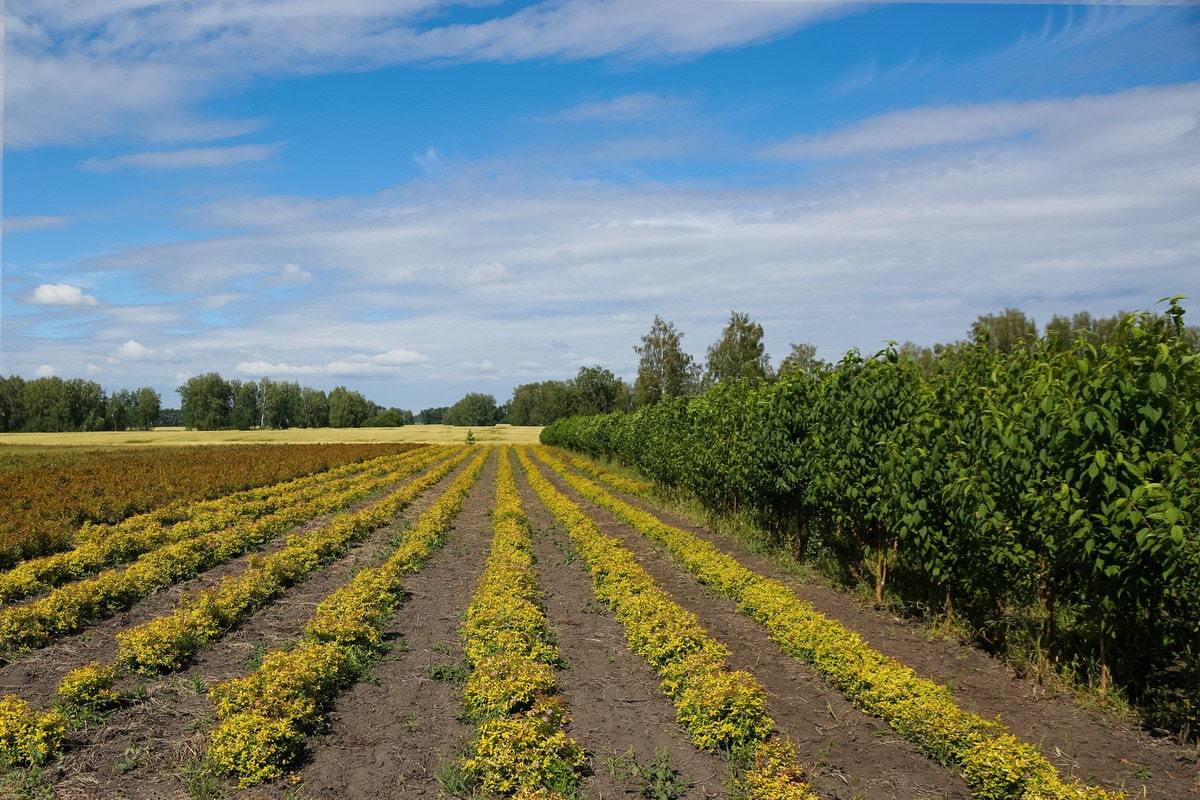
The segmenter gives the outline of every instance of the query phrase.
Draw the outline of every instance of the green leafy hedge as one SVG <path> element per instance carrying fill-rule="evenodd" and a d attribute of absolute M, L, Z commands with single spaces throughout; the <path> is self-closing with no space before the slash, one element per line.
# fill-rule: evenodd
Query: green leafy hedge
<path fill-rule="evenodd" d="M 950 347 L 926 370 L 891 347 L 868 358 L 852 351 L 830 371 L 793 374 L 769 385 L 722 384 L 697 397 L 671 399 L 631 412 L 561 420 L 544 429 L 541 441 L 629 464 L 659 483 L 691 493 L 718 511 L 749 511 L 801 555 L 819 553 L 840 564 L 847 574 L 937 609 L 952 608 L 972 621 L 987 640 L 1004 646 L 1019 637 L 1061 663 L 1073 663 L 1106 681 L 1111 674 L 1175 724 L 1200 728 L 1200 536 L 1200 357 L 1185 336 L 1182 306 L 1173 301 L 1166 315 L 1130 314 L 1111 343 L 1098 347 L 1082 341 L 1063 353 L 1045 342 L 1029 342 L 1005 355 L 982 343 Z"/>

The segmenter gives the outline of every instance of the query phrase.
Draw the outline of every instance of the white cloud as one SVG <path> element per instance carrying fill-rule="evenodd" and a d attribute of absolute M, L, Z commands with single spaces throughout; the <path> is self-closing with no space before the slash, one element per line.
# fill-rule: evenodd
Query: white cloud
<path fill-rule="evenodd" d="M 35 374 L 40 378 L 54 377 L 58 372 L 57 368 L 49 364 L 43 364 L 36 368 Z"/>
<path fill-rule="evenodd" d="M 786 158 L 815 158 L 863 155 L 1010 139 L 1026 134 L 1075 138 L 1083 142 L 1093 127 L 1116 136 L 1127 136 L 1141 146 L 1158 146 L 1195 131 L 1200 117 L 1200 83 L 1132 91 L 1119 94 L 1125 118 L 1117 128 L 1109 117 L 1113 104 L 1112 95 L 1087 96 L 1065 101 L 1000 102 L 958 106 L 924 107 L 880 115 L 827 134 L 799 137 L 772 147 L 770 154 Z M 1142 119 L 1152 117 L 1160 135 L 1148 137 Z"/>
<path fill-rule="evenodd" d="M 440 405 L 475 387 L 502 396 L 517 378 L 569 377 L 585 356 L 626 375 L 637 360 L 631 348 L 657 312 L 681 325 L 688 350 L 700 355 L 728 317 L 730 296 L 767 329 L 768 351 L 778 359 L 791 341 L 811 341 L 830 356 L 855 345 L 871 351 L 889 338 L 931 342 L 961 337 L 977 313 L 1018 305 L 1044 322 L 1051 313 L 1145 308 L 1176 291 L 1200 298 L 1200 148 L 1187 123 L 1196 88 L 1182 84 L 1092 98 L 1074 129 L 1062 110 L 1040 109 L 1038 118 L 1052 120 L 1035 133 L 969 145 L 915 150 L 899 164 L 885 152 L 838 173 L 839 180 L 743 187 L 625 180 L 619 182 L 469 173 L 439 181 L 424 179 L 380 193 L 309 208 L 301 197 L 282 202 L 277 220 L 200 240 L 145 246 L 76 265 L 80 270 L 119 271 L 132 287 L 181 298 L 148 310 L 188 316 L 187 325 L 165 325 L 121 316 L 103 305 L 104 323 L 82 322 L 78 337 L 42 337 L 31 316 L 6 318 L 6 351 L 20 354 L 12 368 L 29 372 L 44 362 L 76 375 L 127 339 L 156 342 L 155 369 L 137 373 L 138 363 L 114 365 L 129 384 L 182 370 L 306 376 L 313 385 L 328 385 L 341 376 L 376 380 L 370 396 L 400 405 Z M 323 288 L 280 303 L 242 303 L 237 320 L 208 323 L 193 310 L 212 294 L 231 293 L 288 262 L 321 269 Z M 471 269 L 492 263 L 505 265 L 505 279 L 480 283 L 462 279 Z M 385 364 L 392 346 L 428 357 L 416 367 Z"/>
<path fill-rule="evenodd" d="M 313 275 L 309 272 L 305 271 L 295 264 L 290 262 L 285 264 L 279 271 L 277 277 L 273 279 L 273 283 L 280 284 L 304 284 L 311 283 L 313 279 Z"/>
<path fill-rule="evenodd" d="M 80 166 L 85 171 L 104 174 L 124 169 L 135 169 L 161 171 L 201 168 L 222 167 L 268 160 L 278 152 L 280 144 L 261 145 L 254 144 L 193 148 L 164 151 L 141 152 L 108 158 L 90 158 Z"/>
<path fill-rule="evenodd" d="M 424 172 L 428 174 L 432 173 L 449 163 L 449 160 L 436 148 L 431 146 L 423 153 L 418 153 L 413 156 L 414 163 Z"/>
<path fill-rule="evenodd" d="M 607 99 L 587 101 L 551 115 L 547 119 L 566 122 L 627 121 L 668 114 L 676 113 L 690 107 L 693 103 L 686 98 L 650 92 L 635 92 Z"/>
<path fill-rule="evenodd" d="M 464 276 L 464 281 L 469 284 L 485 284 L 503 280 L 510 275 L 509 270 L 502 262 L 488 262 L 479 264 L 467 271 Z"/>
<path fill-rule="evenodd" d="M 37 286 L 32 293 L 31 302 L 39 305 L 62 306 L 96 306 L 99 302 L 96 297 L 84 293 L 80 287 L 65 283 L 50 283 Z"/>
<path fill-rule="evenodd" d="M 285 363 L 274 363 L 263 360 L 242 361 L 236 365 L 236 370 L 243 373 L 259 375 L 279 375 L 283 376 L 294 375 L 305 375 L 322 373 L 324 368 L 317 366 L 294 365 Z"/>
<path fill-rule="evenodd" d="M 209 295 L 200 302 L 204 307 L 214 309 L 223 308 L 230 304 L 250 297 L 248 293 L 231 292 L 229 293 L 218 293 Z"/>
<path fill-rule="evenodd" d="M 602 58 L 642 59 L 685 58 L 771 39 L 830 15 L 840 2 L 754 2 L 690 0 L 667 4 L 630 0 L 547 0 L 512 12 L 503 9 L 475 23 L 448 23 L 439 14 L 455 5 L 447 0 L 351 0 L 337 4 L 248 0 L 236 3 L 63 3 L 56 0 L 28 0 L 7 10 L 6 137 L 11 146 L 76 141 L 128 131 L 159 138 L 197 141 L 232 135 L 254 127 L 254 121 L 197 119 L 193 110 L 201 100 L 259 78 L 378 68 L 394 64 L 439 61 L 510 61 L 535 58 L 580 59 Z"/>
<path fill-rule="evenodd" d="M 237 371 L 248 374 L 286 376 L 313 375 L 346 376 L 364 377 L 395 374 L 398 367 L 428 363 L 429 357 L 419 352 L 401 348 L 372 355 L 357 354 L 320 364 L 293 364 L 282 362 L 271 362 L 259 359 L 239 362 L 236 367 Z"/>
<path fill-rule="evenodd" d="M 412 350 L 397 348 L 376 355 L 371 357 L 371 362 L 375 364 L 391 366 L 397 366 L 424 363 L 428 362 L 429 358 L 423 354 Z"/>
<path fill-rule="evenodd" d="M 120 356 L 124 358 L 138 360 L 146 358 L 154 354 L 154 350 L 145 346 L 135 340 L 130 339 L 118 347 L 117 351 Z"/>
<path fill-rule="evenodd" d="M 62 227 L 71 223 L 67 217 L 52 215 L 34 215 L 30 216 L 9 217 L 2 220 L 2 230 L 6 233 L 13 233 Z"/>

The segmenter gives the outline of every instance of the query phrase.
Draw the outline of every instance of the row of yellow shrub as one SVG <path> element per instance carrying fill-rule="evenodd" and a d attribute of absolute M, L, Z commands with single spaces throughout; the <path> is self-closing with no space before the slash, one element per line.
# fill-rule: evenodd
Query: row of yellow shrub
<path fill-rule="evenodd" d="M 470 673 L 463 690 L 463 704 L 468 715 L 477 720 L 477 734 L 462 764 L 464 776 L 475 787 L 504 798 L 528 792 L 548 800 L 572 794 L 587 759 L 582 748 L 565 733 L 566 709 L 557 696 L 555 669 L 559 659 L 542 607 L 528 523 L 521 504 L 507 449 L 501 452 L 492 524 L 493 536 L 488 561 L 466 613 L 461 632 Z"/>
<path fill-rule="evenodd" d="M 349 481 L 368 476 L 377 477 L 391 472 L 419 455 L 419 451 L 395 456 L 384 456 L 370 461 L 345 465 L 317 475 L 304 477 L 251 492 L 239 492 L 219 499 L 192 503 L 170 517 L 159 514 L 141 515 L 111 526 L 97 527 L 96 531 L 107 530 L 104 536 L 90 536 L 73 549 L 25 561 L 0 576 L 0 603 L 43 593 L 54 587 L 127 561 L 162 546 L 226 528 L 246 519 L 255 519 L 293 504 L 310 500 L 321 494 L 341 488 Z"/>
<path fill-rule="evenodd" d="M 581 471 L 601 479 L 620 490 L 636 496 L 649 497 L 653 496 L 654 484 L 649 481 L 627 477 L 607 468 L 593 460 L 565 450 L 554 449 L 550 451 L 560 456 Z"/>
<path fill-rule="evenodd" d="M 43 646 L 56 638 L 79 630 L 95 620 L 108 617 L 156 591 L 188 578 L 250 550 L 316 516 L 340 509 L 420 467 L 420 460 L 406 463 L 399 474 L 393 473 L 381 478 L 361 477 L 339 490 L 326 492 L 307 502 L 300 502 L 256 520 L 243 522 L 227 529 L 164 546 L 141 556 L 127 567 L 105 571 L 96 576 L 54 589 L 44 597 L 29 603 L 0 610 L 0 647 L 8 650 Z M 434 459 L 438 455 L 430 451 L 426 458 Z"/>
<path fill-rule="evenodd" d="M 338 516 L 318 529 L 290 535 L 285 547 L 249 565 L 240 576 L 225 578 L 220 585 L 189 596 L 174 612 L 117 634 L 117 663 L 126 668 L 143 671 L 177 670 L 200 649 L 257 609 L 264 606 L 286 588 L 343 553 L 350 545 L 391 521 L 420 494 L 441 480 L 466 458 L 470 451 L 464 450 L 399 488 L 366 509 Z"/>
<path fill-rule="evenodd" d="M 659 676 L 665 693 L 674 701 L 677 719 L 696 746 L 707 751 L 728 753 L 745 770 L 740 781 L 743 796 L 757 800 L 813 800 L 797 762 L 794 745 L 775 731 L 774 724 L 765 711 L 765 690 L 749 672 L 729 670 L 725 662 L 730 651 L 708 634 L 695 615 L 675 603 L 639 564 L 631 552 L 617 540 L 603 534 L 583 511 L 549 482 L 522 450 L 519 455 L 533 490 L 567 530 L 592 576 L 595 596 L 611 608 L 624 629 L 630 649 L 646 659 Z"/>
<path fill-rule="evenodd" d="M 940 763 L 958 768 L 975 795 L 982 800 L 1098 800 L 1112 796 L 1102 789 L 1084 785 L 1074 779 L 1064 780 L 1035 746 L 1020 741 L 1000 723 L 960 709 L 948 688 L 918 676 L 913 670 L 869 647 L 858 634 L 825 616 L 795 595 L 784 583 L 758 575 L 700 537 L 662 522 L 654 515 L 617 498 L 598 485 L 572 472 L 541 448 L 537 455 L 579 492 L 664 548 L 673 558 L 702 583 L 734 601 L 740 611 L 760 623 L 785 652 L 804 661 L 864 711 L 882 719 Z"/>
<path fill-rule="evenodd" d="M 307 624 L 303 640 L 291 650 L 275 650 L 265 656 L 261 666 L 248 676 L 220 683 L 212 691 L 218 723 L 211 736 L 209 755 L 213 763 L 246 785 L 280 777 L 301 754 L 306 733 L 312 730 L 339 691 L 351 684 L 383 647 L 382 634 L 403 591 L 401 581 L 404 576 L 420 568 L 441 543 L 491 451 L 479 454 L 406 534 L 402 542 L 381 566 L 366 568 L 320 603 Z"/>

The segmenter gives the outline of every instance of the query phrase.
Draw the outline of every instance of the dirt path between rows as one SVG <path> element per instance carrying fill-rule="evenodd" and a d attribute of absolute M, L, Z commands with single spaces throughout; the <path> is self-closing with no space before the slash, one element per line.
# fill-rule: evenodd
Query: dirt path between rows
<path fill-rule="evenodd" d="M 338 511 L 321 515 L 291 530 L 278 534 L 258 548 L 216 566 L 192 578 L 163 589 L 136 602 L 133 606 L 110 617 L 93 623 L 80 633 L 62 637 L 49 645 L 20 654 L 10 663 L 0 666 L 0 694 L 15 691 L 37 708 L 51 703 L 58 684 L 68 671 L 92 661 L 108 662 L 116 656 L 116 633 L 171 612 L 185 594 L 214 587 L 225 577 L 240 574 L 250 559 L 273 553 L 285 547 L 287 536 L 312 530 L 325 524 L 335 516 L 362 509 L 378 501 L 388 492 L 426 473 L 432 466 L 404 478 Z"/>
<path fill-rule="evenodd" d="M 201 758 L 214 720 L 211 704 L 203 689 L 225 679 L 248 674 L 265 651 L 298 640 L 316 604 L 350 578 L 358 569 L 379 562 L 391 549 L 390 543 L 427 509 L 464 467 L 465 463 L 421 494 L 392 524 L 376 530 L 348 553 L 284 592 L 276 601 L 253 614 L 229 634 L 203 650 L 192 665 L 177 674 L 147 681 L 145 700 L 113 713 L 103 724 L 72 733 L 70 751 L 47 771 L 60 800 L 91 798 L 150 800 L 204 796 L 204 787 L 219 787 L 219 782 L 202 768 Z"/>
<path fill-rule="evenodd" d="M 811 770 L 810 783 L 818 796 L 837 800 L 857 798 L 868 800 L 938 798 L 968 799 L 971 793 L 959 776 L 933 762 L 880 721 L 858 711 L 838 692 L 828 687 L 804 665 L 783 654 L 759 626 L 736 611 L 732 603 L 706 590 L 632 529 L 580 496 L 556 475 L 545 469 L 544 474 L 586 511 L 604 533 L 623 542 L 658 583 L 680 605 L 698 615 L 705 628 L 731 650 L 730 667 L 751 672 L 768 690 L 767 710 L 781 731 L 797 743 L 802 763 Z"/>
<path fill-rule="evenodd" d="M 474 728 L 460 720 L 461 684 L 433 679 L 429 670 L 435 665 L 460 666 L 464 663 L 458 629 L 487 557 L 491 536 L 491 513 L 494 505 L 497 459 L 493 454 L 465 502 L 446 542 L 422 570 L 404 581 L 409 598 L 400 605 L 386 634 L 397 644 L 393 652 L 373 669 L 374 680 L 357 684 L 338 699 L 330 720 L 328 734 L 312 744 L 311 760 L 298 772 L 300 798 L 366 799 L 447 797 L 439 781 L 439 772 L 455 765 Z M 273 787 L 253 797 L 285 797 L 284 787 Z"/>
<path fill-rule="evenodd" d="M 960 706 L 989 718 L 998 716 L 1017 737 L 1037 745 L 1059 771 L 1111 789 L 1124 789 L 1129 796 L 1183 800 L 1200 798 L 1200 748 L 1186 748 L 1169 739 L 1153 737 L 1140 729 L 1078 706 L 1070 695 L 1050 692 L 1032 679 L 1020 677 L 1003 662 L 974 647 L 927 635 L 918 624 L 878 609 L 836 589 L 802 582 L 765 556 L 753 553 L 742 541 L 721 534 L 636 497 L 605 486 L 613 494 L 656 515 L 660 520 L 698 535 L 757 573 L 784 581 L 800 597 L 820 611 L 861 635 L 871 646 L 913 668 L 919 674 L 951 687 Z"/>
<path fill-rule="evenodd" d="M 676 722 L 673 704 L 662 692 L 656 675 L 641 657 L 627 651 L 622 627 L 593 595 L 591 579 L 570 540 L 529 487 L 521 469 L 515 465 L 521 497 L 533 529 L 537 571 L 543 591 L 547 618 L 567 667 L 558 674 L 559 687 L 572 716 L 571 734 L 590 755 L 593 773 L 580 783 L 583 796 L 602 800 L 628 796 L 639 787 L 624 774 L 614 775 L 605 761 L 632 751 L 643 765 L 665 752 L 672 766 L 691 788 L 680 797 L 695 800 L 725 797 L 726 765 L 720 757 L 697 750 Z"/>

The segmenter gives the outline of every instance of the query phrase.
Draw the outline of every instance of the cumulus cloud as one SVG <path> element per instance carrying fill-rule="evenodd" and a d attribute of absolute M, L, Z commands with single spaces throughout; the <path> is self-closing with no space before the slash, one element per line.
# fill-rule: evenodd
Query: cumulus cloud
<path fill-rule="evenodd" d="M 142 152 L 107 158 L 91 158 L 82 163 L 81 169 L 90 172 L 103 174 L 125 169 L 136 169 L 158 171 L 203 168 L 223 167 L 268 160 L 278 152 L 280 145 L 245 144 L 228 146 L 179 149 L 175 150 Z"/>
<path fill-rule="evenodd" d="M 145 346 L 135 340 L 131 339 L 125 342 L 117 348 L 118 354 L 124 358 L 137 360 L 146 358 L 154 354 L 154 350 Z"/>
<path fill-rule="evenodd" d="M 38 285 L 34 290 L 31 296 L 31 302 L 39 305 L 56 306 L 94 306 L 100 302 L 93 295 L 87 294 L 78 286 L 66 283 L 47 283 Z"/>
<path fill-rule="evenodd" d="M 58 372 L 57 368 L 49 364 L 43 364 L 38 366 L 35 372 L 37 377 L 42 378 L 54 377 Z"/>

